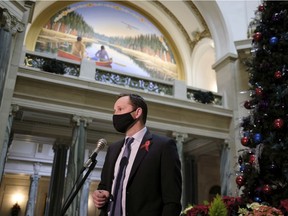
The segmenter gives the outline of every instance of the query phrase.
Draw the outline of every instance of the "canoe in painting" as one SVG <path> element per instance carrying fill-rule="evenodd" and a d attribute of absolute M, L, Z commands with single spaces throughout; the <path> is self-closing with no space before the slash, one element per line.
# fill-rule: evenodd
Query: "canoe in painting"
<path fill-rule="evenodd" d="M 61 57 L 77 61 L 79 61 L 80 63 L 81 59 L 81 58 L 72 54 L 59 49 L 58 52 L 58 56 Z M 113 62 L 111 58 L 109 61 L 95 61 L 96 65 L 98 66 L 107 67 L 111 67 L 112 62 Z"/>
<path fill-rule="evenodd" d="M 72 54 L 59 49 L 58 50 L 58 56 L 61 57 L 73 60 L 78 61 L 80 62 L 81 60 L 81 58 Z"/>
<path fill-rule="evenodd" d="M 110 61 L 96 61 L 96 65 L 99 66 L 107 67 L 111 67 L 112 61 L 112 59 L 108 60 Z"/>

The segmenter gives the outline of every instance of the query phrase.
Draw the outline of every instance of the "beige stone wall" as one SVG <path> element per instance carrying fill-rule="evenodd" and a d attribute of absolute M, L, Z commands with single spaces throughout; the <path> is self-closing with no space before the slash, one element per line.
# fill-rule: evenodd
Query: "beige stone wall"
<path fill-rule="evenodd" d="M 197 178 L 198 184 L 198 204 L 203 204 L 204 201 L 209 201 L 209 190 L 214 186 L 219 185 L 220 187 L 220 158 L 218 157 L 207 156 L 203 155 L 204 156 L 201 156 L 196 159 L 198 174 Z"/>

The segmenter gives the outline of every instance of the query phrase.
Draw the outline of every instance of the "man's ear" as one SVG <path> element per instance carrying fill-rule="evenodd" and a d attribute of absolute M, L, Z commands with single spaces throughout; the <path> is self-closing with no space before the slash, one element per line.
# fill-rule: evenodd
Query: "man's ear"
<path fill-rule="evenodd" d="M 134 116 L 138 119 L 142 114 L 142 108 L 138 107 L 136 110 L 136 116 Z"/>

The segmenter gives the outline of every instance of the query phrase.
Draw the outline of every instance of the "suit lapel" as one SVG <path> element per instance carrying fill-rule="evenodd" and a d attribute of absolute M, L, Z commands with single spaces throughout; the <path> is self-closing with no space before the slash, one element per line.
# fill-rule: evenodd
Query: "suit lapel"
<path fill-rule="evenodd" d="M 122 140 L 124 141 L 120 141 L 116 143 L 115 144 L 113 148 L 111 148 L 111 154 L 110 159 L 111 157 L 110 161 L 111 159 L 110 163 L 114 165 L 111 167 L 115 167 L 116 162 L 121 150 L 122 146 L 124 145 L 125 139 Z M 111 169 L 110 172 L 112 173 L 110 173 L 113 178 L 114 174 L 114 169 Z"/>
<path fill-rule="evenodd" d="M 124 145 L 125 139 L 122 139 L 124 140 L 118 142 L 113 149 L 113 154 L 112 159 L 113 157 L 113 162 L 115 163 L 118 157 L 122 147 Z"/>
<path fill-rule="evenodd" d="M 147 129 L 147 131 L 142 140 L 137 153 L 129 176 L 128 184 L 133 177 L 139 166 L 149 151 L 147 151 L 143 145 L 145 144 L 147 140 L 151 140 L 150 141 L 149 149 L 153 143 L 152 140 L 152 135 Z"/>

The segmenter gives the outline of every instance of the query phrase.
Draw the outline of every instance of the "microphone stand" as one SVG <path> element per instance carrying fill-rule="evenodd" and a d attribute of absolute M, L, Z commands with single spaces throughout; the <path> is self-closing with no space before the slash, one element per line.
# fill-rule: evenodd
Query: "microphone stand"
<path fill-rule="evenodd" d="M 97 162 L 97 160 L 93 160 L 89 166 L 89 168 L 88 170 L 82 179 L 77 186 L 74 192 L 68 196 L 67 200 L 64 202 L 64 206 L 62 208 L 61 212 L 61 216 L 64 216 L 67 210 L 71 204 L 77 194 L 83 185 L 85 181 L 91 172 L 95 167 Z M 83 167 L 82 170 L 80 174 L 80 176 L 85 169 Z M 75 184 L 77 184 L 78 181 L 76 181 L 74 185 L 73 187 L 74 189 Z"/>

